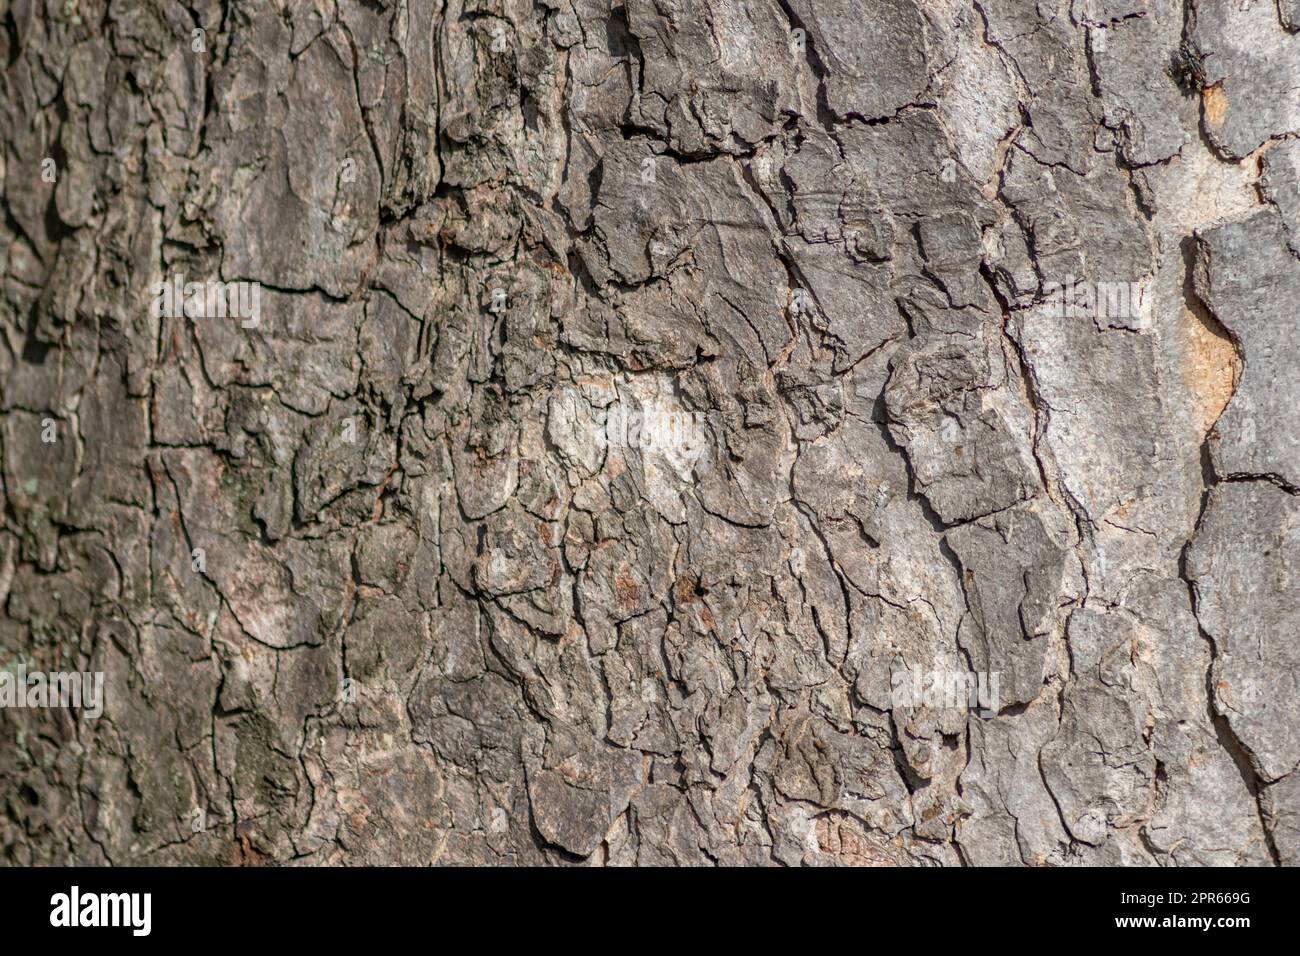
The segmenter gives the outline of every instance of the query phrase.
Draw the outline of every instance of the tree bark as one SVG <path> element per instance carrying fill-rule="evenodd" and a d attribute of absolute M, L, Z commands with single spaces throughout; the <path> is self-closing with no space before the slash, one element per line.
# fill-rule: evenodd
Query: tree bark
<path fill-rule="evenodd" d="M 0 219 L 0 666 L 18 694 L 17 673 L 102 675 L 102 715 L 89 705 L 0 707 L 0 860 L 21 864 L 1253 864 L 1300 860 L 1300 394 L 1294 367 L 1300 322 L 1300 3 L 1288 0 L 631 0 L 614 8 L 591 0 L 1 0 Z"/>

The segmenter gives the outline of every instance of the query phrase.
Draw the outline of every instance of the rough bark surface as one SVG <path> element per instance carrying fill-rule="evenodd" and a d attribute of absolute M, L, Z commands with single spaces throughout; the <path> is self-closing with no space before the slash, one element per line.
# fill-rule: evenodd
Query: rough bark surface
<path fill-rule="evenodd" d="M 895 864 L 1285 864 L 1300 861 L 1300 472 L 1300 3 L 1290 0 L 579 0 L 0 0 L 0 480 L 0 667 L 104 673 L 104 710 L 0 708 L 0 860 L 13 863 Z M 258 283 L 261 320 L 159 313 L 156 283 Z M 990 711 L 899 698 L 897 678 L 920 670 L 999 675 L 1001 697 Z M 1054 306 L 1053 285 L 1076 281 L 1134 289 L 1131 309 Z"/>

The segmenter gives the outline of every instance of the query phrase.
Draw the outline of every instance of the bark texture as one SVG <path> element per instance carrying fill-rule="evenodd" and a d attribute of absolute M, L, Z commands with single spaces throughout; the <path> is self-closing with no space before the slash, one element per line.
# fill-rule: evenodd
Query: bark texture
<path fill-rule="evenodd" d="M 913 864 L 1288 864 L 1300 853 L 1300 393 L 1300 3 L 1290 0 L 589 0 L 0 0 L 0 479 L 0 667 L 104 673 L 104 710 L 0 708 L 0 859 L 10 863 Z M 257 283 L 257 321 L 159 308 L 157 283 Z M 998 698 L 982 709 L 915 692 L 909 674 L 996 674 Z"/>

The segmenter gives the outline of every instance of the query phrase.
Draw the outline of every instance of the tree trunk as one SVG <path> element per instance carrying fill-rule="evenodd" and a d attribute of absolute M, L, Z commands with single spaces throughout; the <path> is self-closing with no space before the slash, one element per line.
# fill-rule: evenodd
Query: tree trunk
<path fill-rule="evenodd" d="M 1283 0 L 630 0 L 614 9 L 593 0 L 0 0 L 2 495 L 0 559 L 0 859 L 15 863 L 1266 864 L 1300 861 L 1300 385 L 1294 369 L 1300 325 L 1300 2 Z"/>

